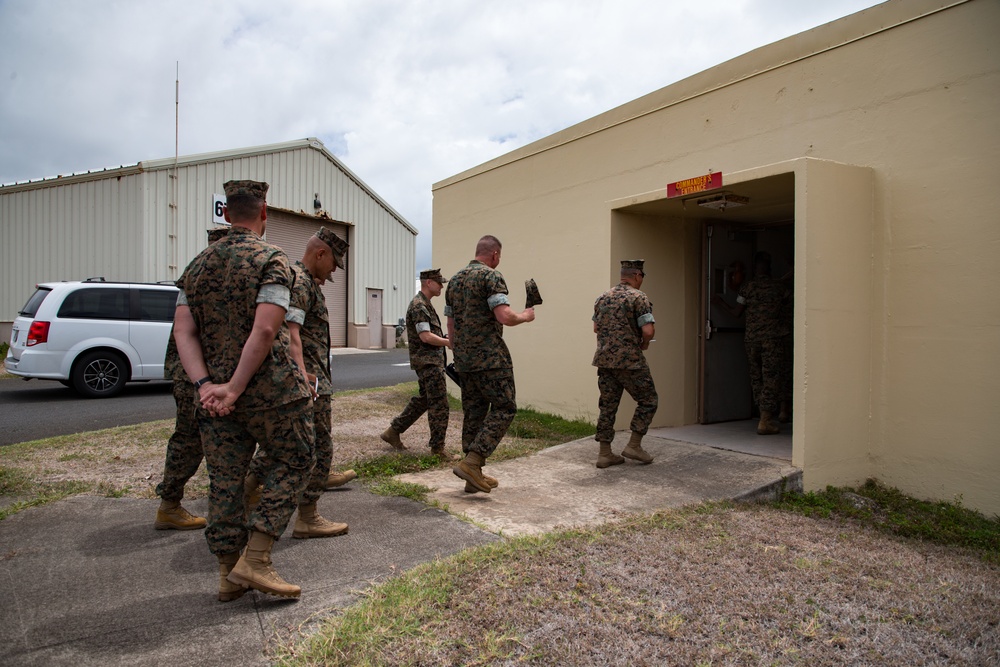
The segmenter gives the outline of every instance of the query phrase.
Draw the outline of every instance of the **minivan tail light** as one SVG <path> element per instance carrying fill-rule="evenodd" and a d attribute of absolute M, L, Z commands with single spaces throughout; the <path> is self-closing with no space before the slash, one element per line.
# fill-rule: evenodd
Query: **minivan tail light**
<path fill-rule="evenodd" d="M 34 321 L 30 326 L 26 340 L 26 347 L 30 347 L 39 344 L 47 342 L 50 326 L 50 322 L 44 321 Z"/>

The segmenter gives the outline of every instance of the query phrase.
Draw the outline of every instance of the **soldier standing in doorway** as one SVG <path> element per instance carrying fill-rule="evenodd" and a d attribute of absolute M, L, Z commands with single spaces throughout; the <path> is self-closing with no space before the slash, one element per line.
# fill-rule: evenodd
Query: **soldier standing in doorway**
<path fill-rule="evenodd" d="M 790 348 L 791 326 L 788 316 L 791 291 L 787 282 L 773 278 L 771 274 L 771 254 L 760 250 L 754 257 L 754 276 L 739 287 L 736 307 L 732 307 L 718 295 L 713 295 L 712 302 L 726 310 L 735 317 L 746 315 L 745 334 L 745 349 L 748 360 L 753 398 L 760 412 L 757 434 L 770 435 L 780 433 L 780 428 L 776 416 L 783 398 L 787 399 L 790 392 L 788 381 L 784 380 L 788 375 L 785 359 Z"/>

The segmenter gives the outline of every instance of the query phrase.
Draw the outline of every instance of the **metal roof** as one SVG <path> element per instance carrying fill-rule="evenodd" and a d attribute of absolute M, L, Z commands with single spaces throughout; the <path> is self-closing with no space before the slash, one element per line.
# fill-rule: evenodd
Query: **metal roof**
<path fill-rule="evenodd" d="M 291 141 L 245 148 L 142 161 L 134 165 L 124 165 L 119 167 L 52 177 L 21 183 L 0 185 L 0 194 L 110 178 L 203 163 L 209 163 L 228 159 L 309 148 L 320 152 L 352 181 L 414 235 L 419 233 L 416 228 L 325 147 L 318 138 L 306 138 Z"/>

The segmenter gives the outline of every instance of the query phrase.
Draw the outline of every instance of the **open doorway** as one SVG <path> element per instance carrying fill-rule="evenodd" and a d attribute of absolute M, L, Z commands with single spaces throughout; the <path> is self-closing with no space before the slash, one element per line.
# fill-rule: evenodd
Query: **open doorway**
<path fill-rule="evenodd" d="M 733 264 L 739 261 L 745 268 L 745 280 L 751 277 L 754 253 L 763 250 L 772 254 L 772 274 L 780 276 L 790 271 L 796 252 L 796 174 L 792 170 L 765 175 L 749 174 L 746 180 L 726 177 L 722 188 L 670 198 L 664 191 L 613 201 L 612 259 L 629 256 L 644 257 L 660 270 L 650 272 L 644 285 L 659 308 L 657 336 L 665 344 L 646 354 L 662 395 L 675 397 L 661 402 L 654 427 L 663 437 L 780 458 L 792 459 L 791 424 L 783 424 L 780 435 L 758 436 L 747 357 L 744 344 L 744 321 L 711 304 L 713 294 L 736 306 L 736 292 L 731 280 Z"/>
<path fill-rule="evenodd" d="M 759 418 L 759 414 L 753 400 L 744 342 L 745 318 L 734 316 L 720 301 L 732 307 L 737 306 L 737 294 L 740 284 L 752 278 L 755 253 L 766 252 L 771 256 L 771 276 L 786 280 L 791 291 L 794 261 L 794 222 L 778 220 L 772 223 L 707 222 L 703 229 L 703 288 L 702 303 L 706 313 L 704 334 L 701 343 L 702 372 L 699 423 L 706 424 Z M 794 304 L 790 302 L 784 313 L 790 329 Z"/>

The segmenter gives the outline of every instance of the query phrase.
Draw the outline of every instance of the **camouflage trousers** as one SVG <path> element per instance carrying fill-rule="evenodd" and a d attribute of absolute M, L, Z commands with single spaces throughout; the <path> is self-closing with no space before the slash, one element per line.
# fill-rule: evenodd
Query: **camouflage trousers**
<path fill-rule="evenodd" d="M 403 433 L 411 426 L 426 412 L 430 429 L 429 446 L 433 449 L 444 448 L 449 416 L 448 397 L 444 369 L 440 366 L 429 366 L 417 370 L 419 389 L 419 395 L 412 398 L 404 409 L 391 423 L 391 428 L 398 433 Z"/>
<path fill-rule="evenodd" d="M 788 345 L 785 339 L 790 337 L 764 338 L 759 340 L 746 342 L 745 347 L 749 365 L 750 378 L 754 400 L 760 411 L 778 413 L 779 401 L 790 399 L 790 374 L 786 368 L 786 360 Z"/>
<path fill-rule="evenodd" d="M 326 483 L 332 464 L 333 445 L 331 432 L 332 422 L 332 397 L 328 395 L 321 395 L 313 402 L 314 450 L 315 464 L 306 487 L 298 503 L 299 505 L 316 503 L 325 491 Z M 249 472 L 262 481 L 266 478 L 272 462 L 264 449 L 259 448 L 251 463 Z"/>
<path fill-rule="evenodd" d="M 476 452 L 488 458 L 505 435 L 516 413 L 515 383 L 512 368 L 459 373 L 462 383 L 462 405 L 464 414 L 462 439 L 464 452 Z"/>
<path fill-rule="evenodd" d="M 198 409 L 198 419 L 210 481 L 208 526 L 205 533 L 211 552 L 217 555 L 239 551 L 245 546 L 250 530 L 261 532 L 277 539 L 281 536 L 307 484 L 314 465 L 313 448 L 314 435 L 312 401 L 306 398 L 270 409 L 212 418 L 202 409 Z M 263 480 L 263 491 L 260 501 L 248 520 L 244 522 L 243 484 L 258 442 L 271 463 Z"/>
<path fill-rule="evenodd" d="M 176 407 L 175 429 L 167 444 L 162 482 L 156 486 L 156 494 L 162 499 L 168 501 L 180 501 L 183 497 L 186 483 L 197 471 L 204 457 L 199 429 L 196 417 L 195 389 L 190 382 L 173 381 L 173 391 Z"/>
<path fill-rule="evenodd" d="M 599 407 L 599 415 L 595 439 L 599 442 L 610 442 L 614 440 L 615 431 L 614 427 L 619 406 L 624 390 L 638 403 L 630 425 L 630 430 L 642 434 L 646 433 L 658 407 L 658 397 L 649 368 L 637 369 L 622 369 L 598 368 L 598 383 L 600 392 Z"/>

